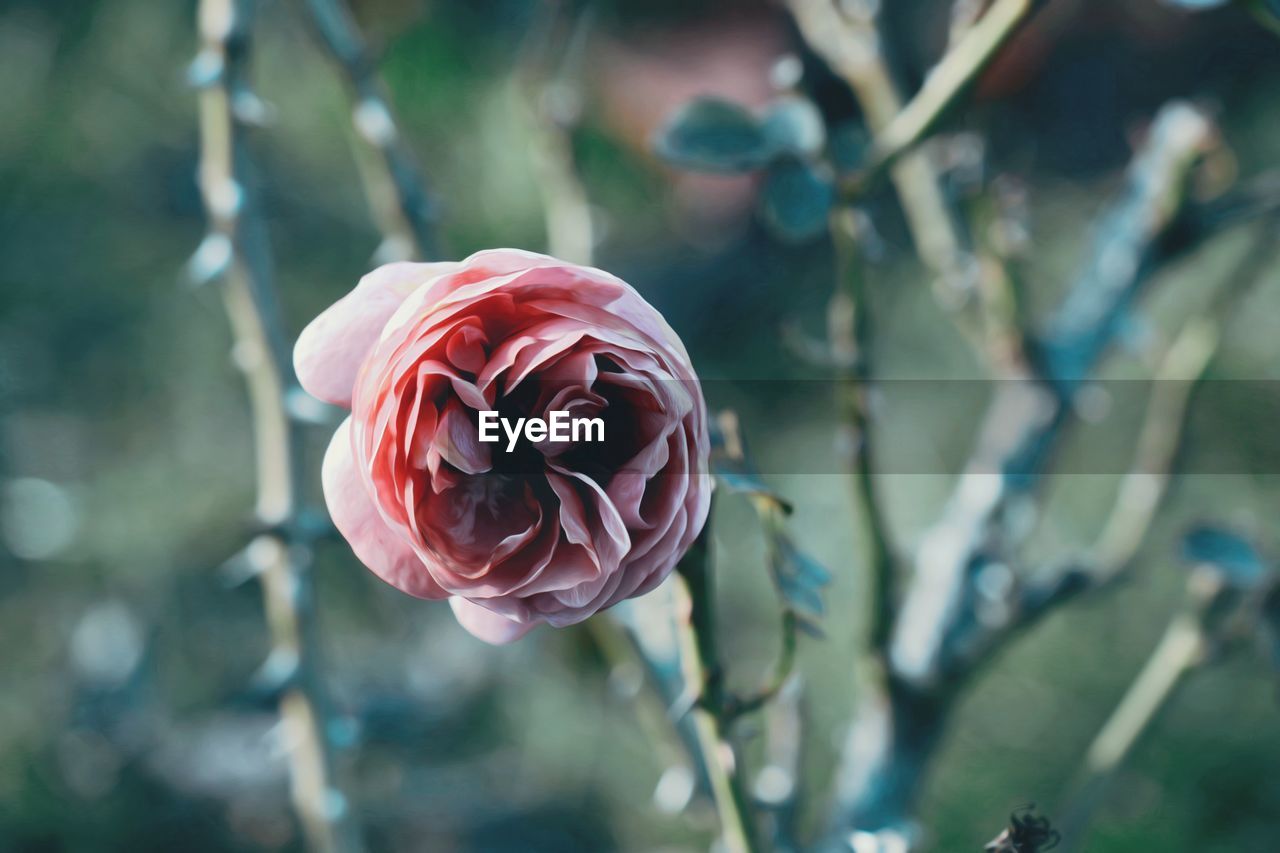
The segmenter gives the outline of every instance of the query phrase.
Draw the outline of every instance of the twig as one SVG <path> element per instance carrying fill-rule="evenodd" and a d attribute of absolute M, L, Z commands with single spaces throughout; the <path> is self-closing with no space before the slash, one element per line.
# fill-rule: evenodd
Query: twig
<path fill-rule="evenodd" d="M 574 159 L 572 136 L 581 116 L 583 96 L 580 80 L 586 40 L 592 21 L 592 7 L 588 6 L 567 29 L 562 19 L 564 3 L 555 0 L 546 5 L 544 23 L 530 32 L 526 48 L 513 82 L 530 124 L 529 146 L 543 207 L 549 253 L 561 259 L 584 264 L 592 264 L 595 236 L 591 208 Z"/>
<path fill-rule="evenodd" d="M 835 0 L 788 0 L 788 6 L 807 43 L 847 82 L 860 103 L 870 129 L 875 135 L 892 123 L 902 108 L 902 103 L 884 57 L 874 15 L 861 10 L 853 14 L 844 14 Z M 966 275 L 966 254 L 940 187 L 937 171 L 928 152 L 904 150 L 890 169 L 914 241 L 924 263 L 936 277 L 935 292 L 946 306 L 957 302 L 949 293 L 960 288 Z M 874 9 L 874 4 L 863 4 L 867 10 Z"/>
<path fill-rule="evenodd" d="M 876 133 L 866 171 L 873 173 L 887 167 L 929 135 L 1012 36 L 1046 0 L 994 0 L 986 12 L 970 24 L 937 66 L 930 72 L 919 92 Z"/>
<path fill-rule="evenodd" d="M 1029 360 L 1029 323 L 1026 310 L 1023 278 L 1030 249 L 1026 223 L 1025 191 L 1018 182 L 1007 177 L 995 179 L 988 191 L 979 194 L 970 217 L 977 233 L 978 293 L 983 337 L 990 374 L 999 379 L 1025 379 L 1033 374 Z"/>
<path fill-rule="evenodd" d="M 799 637 L 798 618 L 793 610 L 784 609 L 782 613 L 781 638 L 779 654 L 768 680 L 751 695 L 744 697 L 725 696 L 726 706 L 723 715 L 727 726 L 741 716 L 759 710 L 778 696 L 790 681 L 795 666 Z"/>
<path fill-rule="evenodd" d="M 345 0 L 302 0 L 314 30 L 331 58 L 344 72 L 355 102 L 351 116 L 356 132 L 376 153 L 376 157 L 357 156 L 369 204 L 383 236 L 383 242 L 375 255 L 384 262 L 435 257 L 438 252 L 434 205 L 427 191 L 424 177 L 400 131 L 398 122 L 368 46 Z"/>
<path fill-rule="evenodd" d="M 1089 747 L 1074 784 L 1068 807 L 1063 812 L 1063 849 L 1075 849 L 1083 842 L 1090 820 L 1102 804 L 1105 791 L 1144 734 L 1149 729 L 1189 675 L 1211 659 L 1211 655 L 1241 633 L 1238 628 L 1248 623 L 1265 592 L 1265 586 L 1242 590 L 1217 568 L 1207 564 L 1195 567 L 1187 583 L 1186 603 L 1181 611 L 1174 616 L 1159 643 Z"/>
<path fill-rule="evenodd" d="M 967 653 L 965 632 L 978 622 L 972 584 L 985 566 L 999 562 L 989 551 L 993 540 L 1001 540 L 999 525 L 1011 502 L 1033 492 L 1069 420 L 1073 392 L 1110 343 L 1144 282 L 1166 253 L 1165 238 L 1175 229 L 1190 169 L 1215 138 L 1212 125 L 1198 110 L 1177 102 L 1164 108 L 1155 121 L 1149 142 L 1130 167 L 1128 191 L 1104 219 L 1083 274 L 1078 277 L 1053 322 L 1041 357 L 1046 385 L 1025 382 L 1002 382 L 969 464 L 943 514 L 942 520 L 925 536 L 916 558 L 916 572 L 895 632 L 892 655 L 895 669 L 906 679 L 921 686 L 938 685 Z"/>
<path fill-rule="evenodd" d="M 1258 280 L 1274 251 L 1274 225 L 1266 222 L 1244 256 L 1227 275 L 1205 312 L 1187 320 L 1163 355 L 1152 376 L 1152 390 L 1145 411 L 1130 469 L 1122 478 L 1105 525 L 1087 554 L 1062 568 L 1055 568 L 1014 591 L 1015 602 L 1006 621 L 992 620 L 985 639 L 975 641 L 975 664 L 990 656 L 1016 632 L 1026 630 L 1058 606 L 1084 593 L 1095 594 L 1112 586 L 1129 574 L 1170 486 L 1191 403 L 1215 358 L 1231 311 Z"/>
<path fill-rule="evenodd" d="M 1002 382 L 972 458 L 940 520 L 926 535 L 915 557 L 916 570 L 895 623 L 888 662 L 887 694 L 869 698 L 854 724 L 837 777 L 838 793 L 832 823 L 833 837 L 843 840 L 849 832 L 891 832 L 908 844 L 911 802 L 945 722 L 950 697 L 983 648 L 982 573 L 1005 571 L 1001 550 L 1010 538 L 1000 525 L 1011 502 L 1032 492 L 1071 414 L 1067 390 L 1097 359 L 1116 332 L 1118 320 L 1158 262 L 1167 256 L 1164 240 L 1176 224 L 1188 172 L 1214 136 L 1209 121 L 1189 106 L 1175 104 L 1160 112 L 1146 148 L 1134 159 L 1125 196 L 1109 217 L 1093 248 L 1095 257 L 1075 283 L 1054 327 L 1060 347 L 1070 346 L 1076 372 L 1053 372 L 1047 386 L 1024 381 Z M 1093 319 L 1097 329 L 1075 321 L 1085 315 Z"/>
<path fill-rule="evenodd" d="M 769 849 L 790 853 L 802 849 L 797 837 L 797 825 L 804 790 L 806 711 L 803 677 L 797 676 L 788 680 L 765 714 L 764 763 L 756 777 L 754 792 L 769 816 Z"/>
<path fill-rule="evenodd" d="M 269 258 L 248 181 L 249 160 L 238 106 L 252 100 L 245 72 L 253 10 L 252 0 L 201 0 L 198 13 L 201 48 L 191 71 L 199 89 L 201 152 L 199 182 L 209 222 L 209 233 L 193 259 L 192 273 L 198 280 L 222 279 L 222 292 L 235 339 L 234 358 L 244 374 L 253 416 L 257 480 L 256 516 L 263 529 L 248 546 L 247 556 L 260 573 L 265 607 L 273 647 L 262 673 L 279 693 L 279 706 L 290 762 L 292 800 L 310 848 L 323 851 L 357 850 L 360 845 L 348 802 L 334 781 L 332 747 L 327 738 L 328 707 L 321 679 L 310 584 L 309 550 L 300 541 L 299 506 L 302 484 L 297 458 L 296 426 L 288 414 L 285 394 L 293 381 L 276 316 Z"/>
<path fill-rule="evenodd" d="M 678 621 L 686 685 L 701 691 L 692 709 L 704 763 L 709 772 L 713 797 L 719 817 L 723 843 L 730 853 L 754 853 L 762 849 L 742 766 L 729 740 L 722 668 L 718 658 L 715 619 L 714 587 L 708 537 L 705 531 L 681 563 L 677 593 Z"/>
<path fill-rule="evenodd" d="M 874 456 L 869 414 L 872 332 L 867 297 L 865 265 L 858 256 L 858 212 L 843 205 L 833 213 L 831 229 L 837 255 L 837 288 L 828 310 L 828 330 L 831 351 L 840 367 L 840 413 L 848 451 L 857 514 L 855 528 L 860 533 L 859 541 L 866 543 L 871 589 L 868 647 L 877 659 L 886 653 L 896 604 L 896 558 L 874 479 Z"/>

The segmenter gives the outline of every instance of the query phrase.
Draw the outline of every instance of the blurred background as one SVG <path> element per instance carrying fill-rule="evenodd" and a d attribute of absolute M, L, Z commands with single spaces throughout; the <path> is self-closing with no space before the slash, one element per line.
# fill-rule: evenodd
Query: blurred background
<path fill-rule="evenodd" d="M 183 76 L 196 47 L 193 0 L 0 0 L 0 850 L 295 850 L 302 844 L 288 801 L 283 744 L 273 708 L 252 686 L 268 646 L 259 591 L 225 566 L 247 537 L 253 487 L 250 421 L 217 288 L 187 285 L 182 271 L 205 231 L 197 185 L 197 103 Z M 771 69 L 799 44 L 789 17 L 772 3 L 739 0 L 599 0 L 583 57 L 583 106 L 571 143 L 598 230 L 597 263 L 627 279 L 664 312 L 692 350 L 714 405 L 734 405 L 772 485 L 796 504 L 792 531 L 831 571 L 824 639 L 802 639 L 799 664 L 808 686 L 805 786 L 824 788 L 854 699 L 851 660 L 863 610 L 843 478 L 817 474 L 834 441 L 831 396 L 783 346 L 782 321 L 821 331 L 833 264 L 825 241 L 782 243 L 753 216 L 754 181 L 674 173 L 650 154 L 650 138 L 670 111 L 699 93 L 759 106 L 772 95 Z M 639 670 L 607 663 L 588 629 L 539 630 L 514 647 L 489 648 L 462 632 L 445 607 L 411 599 L 379 583 L 339 541 L 317 544 L 316 592 L 326 677 L 347 728 L 339 770 L 372 849 L 449 851 L 702 850 L 716 833 L 711 808 L 690 798 L 669 736 L 650 730 Z M 954 126 L 986 137 L 993 166 L 1025 182 L 1031 214 L 1033 312 L 1051 307 L 1082 256 L 1094 216 L 1117 185 L 1136 133 L 1166 99 L 1188 96 L 1214 109 L 1242 176 L 1273 168 L 1280 145 L 1280 42 L 1235 8 L 1194 15 L 1156 0 L 1056 0 L 989 71 Z M 1185 585 L 1174 544 L 1187 524 L 1205 518 L 1234 525 L 1277 554 L 1278 469 L 1249 462 L 1275 432 L 1244 424 L 1236 458 L 1193 420 L 1184 476 L 1140 557 L 1136 579 L 1108 597 L 1064 609 L 1021 641 L 964 696 L 919 812 L 933 850 L 979 850 L 1020 803 L 1055 804 L 1085 747 L 1157 640 Z M 540 10 L 534 0 L 354 0 L 412 147 L 432 186 L 447 258 L 498 245 L 545 249 L 543 210 L 531 157 L 532 124 L 516 60 Z M 1256 655 L 1236 655 L 1194 676 L 1143 742 L 1100 811 L 1089 851 L 1272 851 L 1280 848 L 1280 730 L 1275 673 Z M 252 137 L 289 336 L 356 282 L 379 244 L 354 163 L 347 94 L 292 3 L 262 2 L 252 69 L 270 121 Z M 941 380 L 982 376 L 961 338 L 937 308 L 890 195 L 874 207 L 887 252 L 872 287 L 883 373 Z M 716 509 L 724 645 L 735 683 L 752 684 L 772 661 L 777 617 L 753 512 L 730 496 Z M 887 407 L 888 445 L 931 446 L 937 465 L 885 476 L 892 529 L 909 546 L 938 512 L 981 410 L 978 398 L 952 409 Z M 1141 342 L 1196 304 L 1239 255 L 1242 238 L 1227 235 L 1169 269 L 1107 375 L 1143 375 Z M 1214 378 L 1280 379 L 1280 281 L 1274 273 L 1233 318 Z M 1120 469 L 1080 466 L 1050 482 L 1051 515 L 1032 546 L 1049 554 L 1081 545 L 1098 531 Z M 886 2 L 885 22 L 904 83 L 913 88 L 945 45 L 948 1 Z M 1138 415 L 1122 405 L 1082 430 L 1066 454 L 1130 448 Z M 834 77 L 813 87 L 828 116 L 857 114 Z M 307 453 L 316 473 L 327 434 L 318 429 Z M 804 801 L 801 822 L 820 820 L 821 796 Z M 1196 462 L 1201 439 L 1217 455 Z"/>

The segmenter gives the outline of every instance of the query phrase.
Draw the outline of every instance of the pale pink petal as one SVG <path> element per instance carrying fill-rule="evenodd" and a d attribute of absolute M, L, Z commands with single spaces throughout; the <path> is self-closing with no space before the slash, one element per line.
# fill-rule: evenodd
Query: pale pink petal
<path fill-rule="evenodd" d="M 433 579 L 409 543 L 388 527 L 378 512 L 355 466 L 350 435 L 351 418 L 347 418 L 336 431 L 326 452 L 322 469 L 322 482 L 325 499 L 334 524 L 350 545 L 357 558 L 384 581 L 407 593 L 421 598 L 442 599 L 448 595 Z"/>
<path fill-rule="evenodd" d="M 410 293 L 427 282 L 456 268 L 459 264 L 449 263 L 395 263 L 382 266 L 363 277 L 355 288 L 312 321 L 300 335 L 294 350 L 294 366 L 299 382 L 308 393 L 330 404 L 350 407 L 352 392 L 360 366 L 375 344 L 387 321 Z"/>
<path fill-rule="evenodd" d="M 468 599 L 456 596 L 448 600 L 458 622 L 463 628 L 480 640 L 495 645 L 507 644 L 521 638 L 536 626 L 535 622 L 516 622 L 490 610 Z"/>

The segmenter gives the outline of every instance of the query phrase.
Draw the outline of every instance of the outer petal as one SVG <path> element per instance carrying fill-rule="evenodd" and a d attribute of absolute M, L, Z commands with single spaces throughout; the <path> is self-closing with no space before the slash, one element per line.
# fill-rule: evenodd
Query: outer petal
<path fill-rule="evenodd" d="M 300 383 L 306 391 L 325 402 L 350 408 L 352 391 L 358 370 L 378 339 L 387 321 L 409 294 L 422 285 L 457 268 L 457 262 L 437 263 L 395 263 L 382 266 L 363 277 L 354 290 L 325 310 L 302 331 L 294 350 L 294 366 Z"/>
<path fill-rule="evenodd" d="M 455 596 L 448 599 L 458 623 L 471 634 L 481 640 L 494 645 L 508 644 L 522 637 L 536 626 L 536 622 L 520 623 L 509 619 L 467 599 Z"/>
<path fill-rule="evenodd" d="M 433 579 L 411 546 L 387 526 L 379 514 L 355 466 L 350 433 L 351 420 L 348 416 L 335 433 L 326 452 L 322 470 L 322 481 L 325 498 L 333 522 L 362 563 L 386 582 L 407 593 L 421 598 L 442 599 L 449 596 Z"/>

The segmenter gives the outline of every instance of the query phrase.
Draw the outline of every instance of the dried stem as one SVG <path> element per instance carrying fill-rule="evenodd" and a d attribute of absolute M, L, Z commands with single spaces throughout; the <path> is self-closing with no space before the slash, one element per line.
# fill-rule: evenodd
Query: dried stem
<path fill-rule="evenodd" d="M 592 20 L 589 6 L 574 20 L 567 19 L 562 2 L 548 2 L 543 22 L 531 32 L 513 82 L 530 126 L 529 146 L 536 182 L 543 205 L 548 251 L 553 256 L 576 263 L 591 264 L 593 260 L 595 237 L 591 208 L 574 159 L 572 136 L 581 116 L 583 98 L 581 76 L 587 38 Z"/>
<path fill-rule="evenodd" d="M 870 393 L 872 330 L 867 302 L 866 269 L 859 256 L 858 234 L 859 213 L 843 205 L 833 215 L 831 228 L 837 256 L 837 288 L 828 310 L 828 332 L 834 360 L 841 366 L 840 411 L 848 451 L 856 510 L 855 529 L 859 531 L 859 541 L 866 543 L 866 558 L 870 571 L 870 610 L 868 646 L 874 657 L 881 658 L 886 653 L 896 604 L 896 558 L 875 481 L 873 439 L 870 428 Z"/>
<path fill-rule="evenodd" d="M 1062 824 L 1064 849 L 1075 849 L 1083 842 L 1093 815 L 1103 803 L 1106 790 L 1144 734 L 1148 731 L 1188 676 L 1210 660 L 1250 619 L 1266 590 L 1257 588 L 1247 590 L 1236 586 L 1215 566 L 1204 564 L 1196 567 L 1188 580 L 1186 602 L 1181 611 L 1175 615 L 1150 657 L 1091 743 L 1074 783 L 1068 807 L 1064 810 Z"/>
<path fill-rule="evenodd" d="M 968 25 L 942 60 L 930 73 L 918 93 L 886 123 L 877 129 L 867 170 L 874 172 L 887 167 L 929 135 L 1017 30 L 1045 0 L 994 0 L 983 14 Z"/>
<path fill-rule="evenodd" d="M 705 531 L 681 563 L 677 592 L 678 624 L 686 685 L 700 691 L 690 712 L 694 718 L 702 757 L 710 776 L 710 784 L 720 822 L 723 842 L 728 853 L 754 853 L 763 849 L 744 775 L 744 768 L 728 738 L 727 697 L 724 689 L 723 668 L 718 656 L 713 574 L 708 537 Z"/>
<path fill-rule="evenodd" d="M 892 122 L 902 109 L 902 102 L 887 65 L 873 12 L 874 4 L 866 4 L 854 13 L 844 13 L 835 0 L 788 0 L 789 7 L 806 41 L 847 82 L 860 103 L 870 129 L 876 135 Z M 941 190 L 935 165 L 927 152 L 902 152 L 890 171 L 918 251 L 926 266 L 948 287 L 955 284 L 962 271 L 964 254 L 961 241 Z"/>
<path fill-rule="evenodd" d="M 251 564 L 259 570 L 273 648 L 262 673 L 279 692 L 279 706 L 290 763 L 292 800 L 310 848 L 323 851 L 354 850 L 360 848 L 349 805 L 334 780 L 332 747 L 326 735 L 329 711 L 322 683 L 310 585 L 310 552 L 298 521 L 302 488 L 296 428 L 287 411 L 286 395 L 293 381 L 278 322 L 264 233 L 254 207 L 241 111 L 252 101 L 245 70 L 253 11 L 252 0 L 200 0 L 199 11 L 200 50 L 191 72 L 200 89 L 199 100 L 201 143 L 199 182 L 209 222 L 209 233 L 193 259 L 192 272 L 199 280 L 219 278 L 235 341 L 233 355 L 245 378 L 252 410 L 257 478 L 256 514 L 262 529 L 246 550 Z"/>
<path fill-rule="evenodd" d="M 314 30 L 331 58 L 344 72 L 353 98 L 352 119 L 355 130 L 371 149 L 373 156 L 356 151 L 368 202 L 384 239 L 376 254 L 381 262 L 434 258 L 438 249 L 434 206 L 426 188 L 425 180 L 400 130 L 398 121 L 368 45 L 345 0 L 302 0 Z"/>
<path fill-rule="evenodd" d="M 1135 300 L 1137 291 L 1167 251 L 1166 239 L 1178 220 L 1189 170 L 1214 138 L 1211 123 L 1191 107 L 1176 104 L 1165 109 L 1155 123 L 1149 143 L 1130 169 L 1129 188 L 1098 235 L 1091 258 L 1051 327 L 1044 385 L 1023 381 L 1002 383 L 968 468 L 937 525 L 927 533 L 916 555 L 916 570 L 894 624 L 884 695 L 869 697 L 852 730 L 837 782 L 839 787 L 832 831 L 838 839 L 850 832 L 890 833 L 905 844 L 910 842 L 910 810 L 920 781 L 945 722 L 951 696 L 989 647 L 987 602 L 980 590 L 983 573 L 1004 571 L 1004 551 L 1012 544 L 1002 521 L 1011 502 L 1030 496 L 1070 418 L 1070 391 L 1096 362 L 1116 332 L 1118 320 Z"/>

